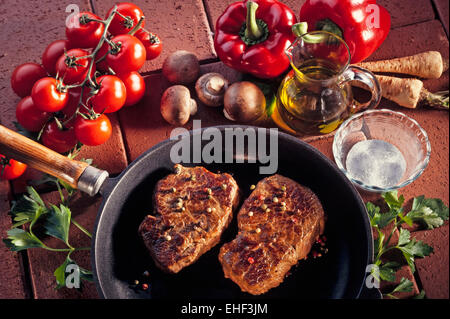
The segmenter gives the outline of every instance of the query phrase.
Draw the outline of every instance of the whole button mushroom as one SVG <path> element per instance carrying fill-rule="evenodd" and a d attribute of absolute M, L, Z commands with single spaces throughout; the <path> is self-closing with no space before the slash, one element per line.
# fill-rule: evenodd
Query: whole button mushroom
<path fill-rule="evenodd" d="M 162 71 L 164 76 L 173 84 L 190 84 L 195 82 L 199 76 L 200 68 L 199 62 L 195 54 L 184 50 L 180 50 L 174 52 L 168 56 L 165 60 L 163 64 Z"/>
<path fill-rule="evenodd" d="M 208 106 L 215 107 L 223 105 L 225 92 L 227 89 L 229 84 L 228 80 L 224 78 L 221 74 L 217 73 L 207 73 L 200 77 L 197 81 L 195 87 L 197 95 L 201 102 Z"/>
<path fill-rule="evenodd" d="M 255 121 L 261 118 L 264 114 L 266 103 L 265 97 L 262 91 L 254 84 L 247 81 L 233 83 L 225 92 L 224 101 L 224 114 L 227 119 L 234 121 L 243 122 L 243 123 Z"/>
<path fill-rule="evenodd" d="M 160 110 L 163 117 L 167 122 L 173 125 L 177 126 L 181 126 L 187 123 L 191 115 L 194 115 L 197 111 L 197 104 L 195 100 L 191 99 L 189 89 L 184 86 L 180 85 L 174 85 L 165 90 L 162 96 L 161 101 Z"/>

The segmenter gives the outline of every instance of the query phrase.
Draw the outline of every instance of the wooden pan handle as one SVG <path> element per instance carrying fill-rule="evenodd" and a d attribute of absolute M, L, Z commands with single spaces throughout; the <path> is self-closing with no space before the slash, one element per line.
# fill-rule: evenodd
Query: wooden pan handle
<path fill-rule="evenodd" d="M 80 177 L 89 165 L 86 163 L 70 159 L 45 147 L 42 145 L 1 125 L 0 126 L 0 153 L 30 166 L 40 171 L 44 172 L 60 179 L 67 183 L 74 188 L 78 188 L 78 182 Z"/>

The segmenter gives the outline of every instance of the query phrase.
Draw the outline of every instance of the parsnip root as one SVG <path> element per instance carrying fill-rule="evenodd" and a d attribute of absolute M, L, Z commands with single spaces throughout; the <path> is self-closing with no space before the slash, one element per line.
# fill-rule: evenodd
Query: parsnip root
<path fill-rule="evenodd" d="M 433 94 L 425 89 L 421 80 L 410 78 L 399 78 L 388 76 L 376 75 L 381 87 L 383 97 L 392 101 L 403 107 L 414 109 L 420 104 L 424 104 L 432 107 L 444 109 L 449 109 L 449 102 L 448 91 L 440 92 Z M 353 82 L 352 85 L 365 89 L 368 88 L 358 82 Z"/>
<path fill-rule="evenodd" d="M 428 51 L 416 55 L 393 59 L 370 62 L 359 63 L 358 66 L 368 69 L 374 72 L 394 73 L 411 75 L 427 79 L 439 79 L 443 72 L 445 72 L 448 67 L 448 61 L 444 61 L 440 53 L 436 51 Z"/>

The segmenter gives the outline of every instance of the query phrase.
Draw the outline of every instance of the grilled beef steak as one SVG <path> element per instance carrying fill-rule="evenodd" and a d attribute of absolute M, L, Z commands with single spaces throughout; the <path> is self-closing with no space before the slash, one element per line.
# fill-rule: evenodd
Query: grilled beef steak
<path fill-rule="evenodd" d="M 281 284 L 290 268 L 300 260 L 306 257 L 312 246 L 324 229 L 325 221 L 324 211 L 318 198 L 310 189 L 302 186 L 290 179 L 279 175 L 274 175 L 260 181 L 250 196 L 245 201 L 238 214 L 238 220 L 239 234 L 234 240 L 222 246 L 219 256 L 226 277 L 234 281 L 243 291 L 256 295 L 262 294 Z"/>
<path fill-rule="evenodd" d="M 202 167 L 189 168 L 175 165 L 175 174 L 171 174 L 157 183 L 154 195 L 155 215 L 148 215 L 141 224 L 139 228 L 139 233 L 157 266 L 166 272 L 177 273 L 183 268 L 193 263 L 203 254 L 219 243 L 222 232 L 226 229 L 232 219 L 233 211 L 239 203 L 239 190 L 236 182 L 230 174 L 215 174 Z"/>

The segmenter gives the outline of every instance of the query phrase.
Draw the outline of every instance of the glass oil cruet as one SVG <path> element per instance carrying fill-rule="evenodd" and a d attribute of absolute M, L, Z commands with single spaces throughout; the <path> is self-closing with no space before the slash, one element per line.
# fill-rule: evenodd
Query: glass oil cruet
<path fill-rule="evenodd" d="M 272 118 L 280 127 L 292 133 L 314 135 L 330 133 L 336 129 L 349 116 L 363 109 L 376 108 L 381 98 L 381 91 L 379 83 L 373 74 L 369 71 L 356 66 L 350 65 L 351 55 L 348 47 L 344 40 L 332 33 L 325 31 L 315 31 L 306 33 L 307 24 L 299 23 L 300 35 L 285 51 L 289 58 L 292 69 L 286 76 L 278 89 L 275 109 Z M 360 81 L 372 91 L 372 98 L 366 103 L 360 103 L 354 100 L 351 87 L 351 81 Z"/>

